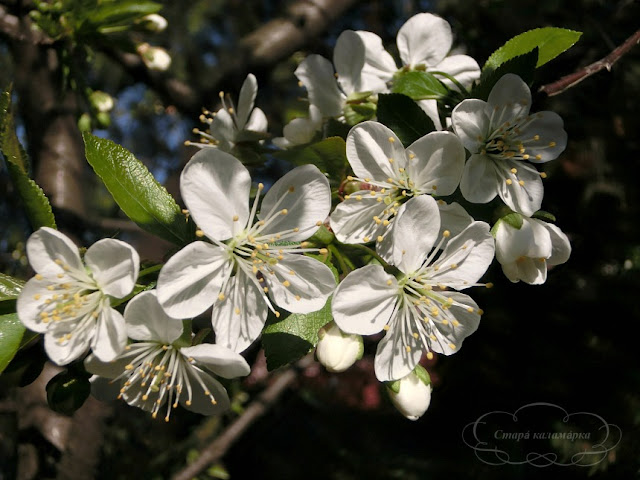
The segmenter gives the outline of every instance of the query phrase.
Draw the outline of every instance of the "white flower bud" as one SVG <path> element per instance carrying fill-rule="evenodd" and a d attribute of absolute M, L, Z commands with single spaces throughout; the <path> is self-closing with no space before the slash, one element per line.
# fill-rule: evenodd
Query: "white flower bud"
<path fill-rule="evenodd" d="M 363 341 L 361 335 L 347 334 L 341 331 L 337 325 L 333 321 L 319 330 L 319 341 L 316 348 L 316 355 L 319 362 L 330 372 L 341 372 L 347 369 L 363 356 Z"/>
<path fill-rule="evenodd" d="M 171 58 L 167 51 L 160 47 L 154 47 L 145 42 L 137 46 L 137 50 L 145 64 L 150 70 L 164 71 L 168 69 L 171 64 Z"/>
<path fill-rule="evenodd" d="M 156 33 L 161 32 L 165 30 L 168 24 L 167 20 L 159 14 L 149 14 L 140 19 L 138 23 L 144 27 L 148 31 Z"/>
<path fill-rule="evenodd" d="M 93 91 L 90 95 L 89 99 L 93 107 L 99 112 L 108 112 L 112 110 L 114 106 L 114 100 L 109 94 L 102 91 Z"/>
<path fill-rule="evenodd" d="M 392 402 L 400 413 L 410 420 L 416 420 L 424 414 L 430 405 L 432 390 L 428 373 L 424 368 L 418 365 L 413 372 L 399 380 L 393 382 L 387 383 L 387 388 Z"/>

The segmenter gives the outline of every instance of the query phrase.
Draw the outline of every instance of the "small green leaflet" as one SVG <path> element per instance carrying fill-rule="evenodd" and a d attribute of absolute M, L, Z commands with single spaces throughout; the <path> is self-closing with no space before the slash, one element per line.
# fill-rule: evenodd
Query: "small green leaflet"
<path fill-rule="evenodd" d="M 9 313 L 11 314 L 0 315 L 0 372 L 4 371 L 4 370 L 11 361 L 20 347 L 21 341 L 26 329 L 20 321 L 16 313 Z"/>
<path fill-rule="evenodd" d="M 433 75 L 427 72 L 421 71 L 412 71 L 400 75 L 394 80 L 392 89 L 393 93 L 398 93 L 406 95 L 414 100 L 433 99 L 439 99 L 448 95 L 448 88 Z"/>
<path fill-rule="evenodd" d="M 123 147 L 111 141 L 85 133 L 83 136 L 85 144 L 85 152 L 87 160 L 125 214 L 143 229 L 178 245 L 184 245 L 192 239 L 191 229 L 174 198 L 157 181 L 145 166 Z"/>
<path fill-rule="evenodd" d="M 577 42 L 582 34 L 581 32 L 555 27 L 546 27 L 528 31 L 514 37 L 508 41 L 491 55 L 483 67 L 483 71 L 488 70 L 494 70 L 507 61 L 511 59 L 529 52 L 537 47 L 539 51 L 538 59 L 536 67 L 540 67 L 567 50 Z"/>

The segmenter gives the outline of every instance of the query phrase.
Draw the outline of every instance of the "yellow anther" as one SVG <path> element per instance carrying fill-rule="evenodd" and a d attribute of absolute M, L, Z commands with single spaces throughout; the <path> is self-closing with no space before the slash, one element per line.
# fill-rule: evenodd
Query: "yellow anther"
<path fill-rule="evenodd" d="M 381 222 L 382 224 L 382 222 L 378 216 L 374 216 L 373 219 L 375 223 L 379 225 Z"/>
<path fill-rule="evenodd" d="M 60 259 L 57 259 L 53 262 L 56 263 L 58 265 L 62 265 L 63 263 L 64 262 Z"/>
<path fill-rule="evenodd" d="M 371 178 L 367 177 L 365 178 L 364 179 L 365 182 L 370 182 L 371 180 Z"/>
<path fill-rule="evenodd" d="M 535 157 L 536 160 L 540 161 L 542 158 L 541 154 L 537 154 Z"/>
<path fill-rule="evenodd" d="M 437 337 L 433 334 L 432 334 L 428 337 L 433 341 L 437 341 Z"/>
<path fill-rule="evenodd" d="M 220 293 L 218 296 L 218 300 L 221 301 L 222 301 L 226 298 L 224 293 Z"/>
<path fill-rule="evenodd" d="M 533 139 L 534 141 L 538 141 L 540 140 L 540 136 L 538 135 L 534 135 Z"/>
<path fill-rule="evenodd" d="M 388 325 L 384 325 L 383 330 L 387 331 L 390 330 L 390 326 Z"/>
<path fill-rule="evenodd" d="M 531 157 L 527 154 L 524 154 L 522 158 L 525 160 L 527 160 Z"/>
<path fill-rule="evenodd" d="M 386 283 L 387 285 L 391 286 L 393 283 L 394 282 L 390 279 L 388 279 Z"/>
<path fill-rule="evenodd" d="M 488 288 L 492 288 L 494 286 L 493 283 L 490 282 L 486 284 L 485 287 Z"/>
<path fill-rule="evenodd" d="M 274 312 L 277 319 L 278 318 L 280 317 L 280 312 L 276 312 L 278 311 Z"/>
<path fill-rule="evenodd" d="M 269 289 L 268 291 L 268 287 L 263 287 L 263 289 L 264 293 L 268 293 Z"/>
<path fill-rule="evenodd" d="M 552 141 L 548 143 L 549 147 L 554 147 L 556 146 L 556 142 Z"/>
<path fill-rule="evenodd" d="M 52 285 L 48 285 L 50 286 L 47 286 L 47 290 L 50 291 L 52 291 L 56 288 Z"/>
<path fill-rule="evenodd" d="M 544 179 L 547 178 L 547 174 L 544 172 L 540 172 L 540 177 Z"/>
<path fill-rule="evenodd" d="M 240 315 L 240 310 L 237 306 L 234 310 L 234 311 L 236 315 Z"/>
<path fill-rule="evenodd" d="M 126 370 L 130 370 L 134 369 L 134 365 L 130 364 L 126 365 L 125 368 Z"/>
<path fill-rule="evenodd" d="M 483 315 L 484 313 L 485 312 L 481 309 L 478 309 L 477 311 L 478 315 Z"/>
<path fill-rule="evenodd" d="M 364 236 L 363 239 L 364 242 L 367 243 L 370 241 L 370 237 L 366 236 Z"/>
<path fill-rule="evenodd" d="M 426 355 L 427 359 L 429 360 L 433 360 L 434 356 L 435 355 L 431 352 L 428 352 Z"/>
<path fill-rule="evenodd" d="M 467 307 L 467 311 L 470 313 L 473 313 L 474 311 L 473 307 Z"/>
<path fill-rule="evenodd" d="M 410 153 L 408 157 L 410 158 L 408 159 L 413 159 L 417 156 L 415 154 L 411 153 Z"/>
<path fill-rule="evenodd" d="M 239 216 L 238 215 L 234 215 L 232 219 L 235 222 L 239 220 Z"/>
<path fill-rule="evenodd" d="M 356 195 L 356 197 L 355 197 L 357 201 L 361 201 L 362 200 L 362 196 L 360 195 Z"/>
<path fill-rule="evenodd" d="M 377 242 L 382 242 L 384 239 L 384 237 L 382 236 L 378 236 L 377 238 Z"/>
<path fill-rule="evenodd" d="M 381 223 L 383 223 L 383 226 L 387 226 L 391 223 L 390 222 L 389 220 L 385 220 Z"/>
<path fill-rule="evenodd" d="M 520 186 L 524 186 L 525 184 L 526 183 L 522 180 L 519 180 L 518 183 Z"/>
<path fill-rule="evenodd" d="M 389 163 L 394 163 L 394 159 L 392 158 L 388 158 Z"/>
<path fill-rule="evenodd" d="M 197 237 L 202 237 L 204 236 L 204 232 L 202 230 L 198 229 L 195 233 Z"/>
<path fill-rule="evenodd" d="M 329 252 L 328 251 L 326 248 L 321 248 L 319 251 L 320 254 L 325 255 Z"/>
<path fill-rule="evenodd" d="M 456 345 L 452 343 L 449 343 L 449 345 L 450 349 L 454 350 L 456 349 Z"/>
<path fill-rule="evenodd" d="M 439 315 L 439 311 L 437 307 L 432 307 L 430 311 L 431 315 L 433 316 L 437 316 Z"/>
<path fill-rule="evenodd" d="M 515 168 L 511 168 L 511 173 L 515 174 L 517 173 L 517 169 Z"/>
<path fill-rule="evenodd" d="M 293 193 L 295 191 L 295 187 L 294 186 L 290 186 L 288 189 L 289 194 L 290 193 Z"/>
<path fill-rule="evenodd" d="M 296 295 L 295 298 L 298 302 L 299 301 L 301 300 L 301 296 L 300 295 Z"/>
<path fill-rule="evenodd" d="M 40 300 L 41 296 L 40 294 L 35 294 L 33 297 L 33 299 L 37 301 L 38 300 Z"/>
<path fill-rule="evenodd" d="M 370 196 L 376 196 L 377 192 L 372 190 L 371 192 L 370 190 Z"/>
<path fill-rule="evenodd" d="M 282 214 L 280 215 L 286 215 L 288 214 L 288 210 L 286 209 L 282 209 L 280 213 Z"/>
<path fill-rule="evenodd" d="M 290 283 L 288 280 L 284 280 L 286 281 L 282 282 L 283 286 L 288 287 L 290 287 L 291 284 Z"/>
<path fill-rule="evenodd" d="M 419 337 L 419 334 L 415 332 L 411 335 L 416 339 L 420 338 Z"/>
<path fill-rule="evenodd" d="M 411 352 L 411 347 L 407 345 L 406 347 L 405 345 L 405 349 L 407 353 Z"/>
<path fill-rule="evenodd" d="M 394 143 L 395 141 L 396 140 L 392 137 L 389 137 L 388 140 L 390 143 Z"/>
<path fill-rule="evenodd" d="M 36 274 L 35 276 L 36 280 L 42 280 L 43 278 L 44 277 L 40 274 Z"/>
<path fill-rule="evenodd" d="M 506 179 L 505 183 L 508 185 L 512 185 L 512 183 L 513 183 L 511 179 Z"/>
<path fill-rule="evenodd" d="M 405 169 L 401 167 L 399 169 L 398 167 L 398 171 L 401 173 L 404 173 L 405 171 Z"/>
<path fill-rule="evenodd" d="M 443 324 L 441 325 L 446 325 L 444 326 L 448 325 L 449 322 L 447 321 L 449 320 L 443 319 L 441 323 Z"/>
<path fill-rule="evenodd" d="M 450 237 L 451 234 L 449 230 L 444 230 L 442 235 L 446 238 Z"/>

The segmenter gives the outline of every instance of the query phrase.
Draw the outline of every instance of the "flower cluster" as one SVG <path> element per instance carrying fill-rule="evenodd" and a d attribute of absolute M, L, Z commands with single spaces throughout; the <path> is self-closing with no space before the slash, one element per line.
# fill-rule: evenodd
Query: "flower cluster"
<path fill-rule="evenodd" d="M 277 148 L 303 153 L 305 145 L 321 139 L 329 119 L 350 125 L 341 153 L 350 171 L 339 173 L 304 160 L 269 187 L 253 183 L 248 168 L 235 156 L 238 145 L 252 144 L 259 153 L 268 139 L 267 117 L 255 104 L 258 88 L 256 78 L 249 73 L 241 89 L 237 108 L 221 93 L 221 109 L 201 115 L 209 131 L 194 130 L 202 140 L 191 144 L 200 148 L 180 173 L 180 191 L 189 220 L 196 225 L 195 236 L 162 265 L 156 281 L 138 284 L 139 260 L 136 250 L 120 240 L 100 239 L 82 255 L 64 234 L 45 227 L 32 234 L 26 249 L 36 276 L 26 283 L 17 303 L 18 316 L 27 327 L 44 335 L 46 352 L 54 362 L 62 366 L 86 356 L 84 366 L 92 375 L 95 395 L 116 389 L 113 396 L 167 419 L 178 404 L 201 414 L 213 414 L 229 408 L 228 394 L 215 376 L 233 378 L 248 375 L 249 367 L 241 354 L 259 338 L 269 317 L 275 323 L 283 311 L 296 315 L 296 321 L 316 326 L 316 355 L 330 372 L 346 371 L 364 352 L 363 336 L 383 335 L 377 344 L 374 366 L 378 380 L 386 383 L 392 401 L 406 418 L 418 419 L 430 405 L 432 388 L 422 361 L 459 352 L 464 340 L 479 327 L 482 311 L 465 289 L 492 284 L 480 282 L 495 257 L 511 282 L 545 283 L 548 267 L 566 262 L 572 250 L 567 236 L 541 211 L 544 174 L 536 166 L 554 159 L 564 150 L 568 139 L 560 117 L 552 112 L 531 113 L 530 86 L 510 72 L 495 82 L 485 102 L 468 93 L 481 78 L 478 63 L 467 55 L 451 55 L 452 33 L 448 22 L 427 12 L 410 18 L 397 34 L 398 62 L 385 50 L 381 38 L 368 31 L 344 31 L 337 40 L 333 61 L 310 54 L 294 72 L 308 93 L 309 117 L 294 119 L 272 143 Z M 406 74 L 426 72 L 449 94 L 446 101 L 429 95 L 414 99 L 436 127 L 411 140 L 376 119 L 378 101 Z M 492 202 L 503 215 L 493 226 L 468 214 L 469 206 Z M 216 343 L 205 343 L 192 330 L 190 320 L 208 311 Z M 321 312 L 325 322 L 314 324 Z"/>

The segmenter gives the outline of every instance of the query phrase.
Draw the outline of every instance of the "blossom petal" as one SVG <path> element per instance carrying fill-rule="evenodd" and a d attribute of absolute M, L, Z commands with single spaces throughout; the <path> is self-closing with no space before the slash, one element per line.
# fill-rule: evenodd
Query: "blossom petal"
<path fill-rule="evenodd" d="M 192 317 L 201 313 L 211 306 L 221 287 L 231 272 L 232 265 L 226 252 L 222 248 L 198 240 L 188 245 L 171 257 L 161 270 L 158 279 L 157 292 L 158 300 L 167 314 L 172 317 L 182 319 Z"/>
<path fill-rule="evenodd" d="M 547 259 L 547 264 L 551 266 L 565 263 L 569 258 L 572 250 L 570 242 L 566 234 L 563 232 L 555 225 L 534 219 L 530 221 L 534 223 L 539 223 L 549 232 L 552 245 L 552 250 L 551 254 Z"/>
<path fill-rule="evenodd" d="M 474 203 L 487 203 L 493 199 L 498 194 L 498 183 L 500 180 L 497 170 L 492 159 L 484 155 L 472 154 L 465 165 L 460 184 L 460 189 L 463 196 L 467 201 Z"/>
<path fill-rule="evenodd" d="M 378 202 L 374 196 L 369 195 L 369 191 L 355 192 L 342 202 L 338 204 L 332 213 L 330 219 L 330 225 L 336 236 L 339 241 L 345 243 L 361 243 L 365 242 L 365 237 L 374 240 L 379 236 L 384 234 L 387 228 L 381 223 L 377 223 L 373 218 L 382 216 L 384 211 L 388 206 L 383 202 Z"/>
<path fill-rule="evenodd" d="M 424 99 L 416 102 L 432 121 L 436 130 L 439 131 L 444 130 L 440 119 L 438 108 L 437 101 L 432 99 Z"/>
<path fill-rule="evenodd" d="M 52 293 L 46 288 L 55 284 L 45 278 L 41 280 L 33 277 L 24 285 L 16 303 L 17 311 L 19 319 L 28 329 L 40 333 L 47 332 L 49 323 L 44 323 L 39 315 L 46 310 L 47 305 L 44 303 L 46 299 L 50 298 Z"/>
<path fill-rule="evenodd" d="M 431 276 L 432 280 L 459 290 L 466 288 L 477 282 L 484 274 L 493 260 L 495 251 L 494 239 L 490 232 L 489 224 L 476 220 L 461 233 L 449 241 L 440 257 L 433 265 L 440 268 Z"/>
<path fill-rule="evenodd" d="M 260 235 L 274 234 L 298 228 L 299 233 L 288 233 L 286 237 L 287 241 L 300 241 L 310 237 L 318 228 L 318 222 L 323 223 L 328 215 L 331 208 L 331 192 L 328 180 L 315 165 L 303 165 L 292 170 L 279 179 L 269 190 L 263 200 L 258 218 L 269 223 L 260 231 Z M 282 214 L 285 210 L 287 214 Z"/>
<path fill-rule="evenodd" d="M 121 375 L 125 369 L 125 366 L 129 364 L 131 357 L 127 356 L 123 356 L 113 361 L 106 362 L 101 360 L 94 354 L 90 354 L 85 358 L 84 363 L 85 369 L 90 373 L 109 379 L 114 379 Z M 120 388 L 118 385 L 118 393 Z M 117 394 L 112 397 L 117 397 Z"/>
<path fill-rule="evenodd" d="M 100 360 L 107 362 L 113 360 L 122 353 L 127 343 L 127 330 L 124 318 L 117 310 L 108 307 L 101 310 L 97 319 L 95 331 L 91 344 L 93 352 Z"/>
<path fill-rule="evenodd" d="M 407 149 L 409 156 L 412 152 L 416 156 L 408 160 L 408 169 L 409 177 L 415 184 L 415 188 L 422 193 L 445 195 L 451 195 L 459 185 L 465 163 L 465 153 L 463 145 L 454 133 L 444 132 L 431 132 L 412 143 Z"/>
<path fill-rule="evenodd" d="M 249 118 L 249 116 L 253 108 L 258 89 L 258 86 L 256 78 L 253 74 L 249 73 L 244 81 L 239 94 L 236 112 L 237 124 L 236 126 L 237 130 L 243 130 Z"/>
<path fill-rule="evenodd" d="M 266 116 L 264 112 L 259 108 L 254 108 L 245 127 L 245 130 L 257 132 L 266 132 L 268 127 L 268 121 Z"/>
<path fill-rule="evenodd" d="M 420 268 L 428 256 L 436 241 L 440 226 L 440 217 L 437 203 L 430 195 L 422 195 L 411 199 L 401 207 L 395 220 L 392 234 L 393 250 L 393 264 L 406 274 L 413 273 Z"/>
<path fill-rule="evenodd" d="M 401 142 L 392 130 L 380 123 L 372 121 L 366 121 L 352 128 L 347 137 L 346 151 L 348 160 L 356 176 L 364 179 L 369 177 L 378 181 L 385 181 L 389 178 L 396 178 L 398 174 L 396 168 L 406 167 L 406 160 L 405 150 Z M 388 159 L 393 159 L 393 165 Z"/>
<path fill-rule="evenodd" d="M 42 227 L 32 234 L 27 241 L 26 250 L 31 267 L 38 273 L 44 275 L 54 275 L 60 273 L 64 273 L 63 265 L 67 265 L 71 269 L 75 271 L 84 271 L 77 246 L 65 235 L 56 230 L 46 227 Z M 56 264 L 56 260 L 62 264 Z"/>
<path fill-rule="evenodd" d="M 192 358 L 200 365 L 205 367 L 215 374 L 225 378 L 233 378 L 247 376 L 250 372 L 250 367 L 245 359 L 239 354 L 221 345 L 213 344 L 200 344 L 198 345 L 181 349 L 180 352 L 188 358 Z"/>
<path fill-rule="evenodd" d="M 366 31 L 356 31 L 365 46 L 365 60 L 362 72 L 365 75 L 372 75 L 377 77 L 385 82 L 391 80 L 397 69 L 395 61 L 391 55 L 385 50 L 380 37 L 374 33 Z"/>
<path fill-rule="evenodd" d="M 188 378 L 193 392 L 190 404 L 187 404 L 187 396 L 183 393 L 180 397 L 180 403 L 184 408 L 202 415 L 212 415 L 225 412 L 230 408 L 230 403 L 228 395 L 224 387 L 215 379 L 207 373 L 197 368 L 193 367 L 191 368 L 186 368 Z M 212 403 L 209 394 L 213 396 L 216 403 Z"/>
<path fill-rule="evenodd" d="M 284 254 L 282 259 L 270 268 L 275 274 L 266 274 L 265 279 L 268 285 L 270 296 L 276 305 L 293 313 L 308 313 L 320 310 L 325 304 L 327 299 L 335 289 L 336 283 L 334 275 L 328 267 L 314 258 L 295 254 Z"/>
<path fill-rule="evenodd" d="M 432 322 L 434 326 L 433 332 L 437 340 L 431 342 L 429 346 L 434 352 L 449 355 L 453 354 L 460 350 L 463 342 L 467 337 L 476 331 L 479 325 L 480 319 L 479 309 L 476 303 L 472 298 L 465 294 L 450 291 L 438 292 L 445 297 L 450 298 L 455 302 L 446 310 L 446 313 L 441 310 L 440 316 L 450 319 L 447 323 L 443 322 Z M 456 325 L 451 319 L 455 319 L 457 323 Z"/>
<path fill-rule="evenodd" d="M 397 44 L 400 56 L 404 64 L 412 66 L 424 63 L 428 66 L 434 66 L 438 64 L 444 59 L 451 48 L 453 38 L 449 23 L 440 17 L 427 13 L 420 13 L 410 18 L 399 30 L 397 36 Z"/>
<path fill-rule="evenodd" d="M 496 167 L 496 173 L 500 179 L 498 182 L 498 193 L 505 204 L 515 211 L 530 216 L 541 207 L 544 191 L 542 180 L 538 171 L 532 166 L 522 161 L 503 159 L 500 162 L 501 167 Z M 511 174 L 510 169 L 515 169 L 517 172 L 517 176 Z"/>
<path fill-rule="evenodd" d="M 544 226 L 538 225 L 528 219 L 524 219 L 521 228 L 517 229 L 501 221 L 496 231 L 496 258 L 502 266 L 503 272 L 511 282 L 523 281 L 530 284 L 543 284 L 546 280 L 547 268 L 545 259 L 550 256 L 553 248 L 550 234 Z"/>
<path fill-rule="evenodd" d="M 90 246 L 85 255 L 85 263 L 90 268 L 93 277 L 104 294 L 117 298 L 122 298 L 130 293 L 133 289 L 138 276 L 140 259 L 136 250 L 125 242 L 113 239 L 103 239 Z"/>
<path fill-rule="evenodd" d="M 231 278 L 225 287 L 223 300 L 217 300 L 212 311 L 212 326 L 216 336 L 216 343 L 235 352 L 242 352 L 260 335 L 268 315 L 267 306 L 262 294 L 258 288 L 245 272 L 239 269 L 235 276 Z"/>
<path fill-rule="evenodd" d="M 398 300 L 398 287 L 396 279 L 391 275 L 387 274 L 380 265 L 370 265 L 358 269 L 348 274 L 336 289 L 332 302 L 332 311 L 334 319 L 339 328 L 346 333 L 368 335 L 380 332 L 390 319 Z"/>
<path fill-rule="evenodd" d="M 156 291 L 147 291 L 139 294 L 132 299 L 125 308 L 124 316 L 127 334 L 132 340 L 151 341 L 167 344 L 171 344 L 181 336 L 183 332 L 183 324 L 168 316 L 159 304 Z"/>
<path fill-rule="evenodd" d="M 567 135 L 562 118 L 554 112 L 544 111 L 531 115 L 532 119 L 523 132 L 518 136 L 514 138 L 523 142 L 530 161 L 534 163 L 543 163 L 555 159 L 565 150 L 567 143 Z"/>
<path fill-rule="evenodd" d="M 453 202 L 449 204 L 443 201 L 438 201 L 438 207 L 440 212 L 441 224 L 438 236 L 439 237 L 443 234 L 444 230 L 448 230 L 452 236 L 456 236 L 471 224 L 474 220 L 462 206 L 456 202 Z"/>
<path fill-rule="evenodd" d="M 89 348 L 91 342 L 91 338 L 94 333 L 95 329 L 85 329 L 73 335 L 70 339 L 60 343 L 54 334 L 50 333 L 45 334 L 44 339 L 45 350 L 50 360 L 59 365 L 66 365 L 81 357 Z"/>
<path fill-rule="evenodd" d="M 334 74 L 333 67 L 330 61 L 319 55 L 314 54 L 306 57 L 297 68 L 294 73 L 307 90 L 310 103 L 318 108 L 325 117 L 338 117 L 342 115 L 342 110 L 344 102 L 344 98 L 338 87 Z"/>
<path fill-rule="evenodd" d="M 452 112 L 451 119 L 454 132 L 460 139 L 467 150 L 469 150 L 472 154 L 479 153 L 484 146 L 485 141 L 489 134 L 491 128 L 490 117 L 485 113 L 486 106 L 486 102 L 478 99 L 466 99 L 457 105 Z"/>
<path fill-rule="evenodd" d="M 543 258 L 538 258 L 522 257 L 513 262 L 502 264 L 502 269 L 504 274 L 511 282 L 516 283 L 521 280 L 530 285 L 539 285 L 545 283 L 547 276 L 547 269 L 546 260 Z"/>
<path fill-rule="evenodd" d="M 183 199 L 196 223 L 209 238 L 217 240 L 224 240 L 232 237 L 237 229 L 243 227 L 247 222 L 249 214 L 249 207 L 248 203 L 251 179 L 247 169 L 235 158 L 229 154 L 213 148 L 206 148 L 196 153 L 183 169 L 180 180 L 180 188 Z M 232 220 L 237 216 L 238 220 Z"/>
<path fill-rule="evenodd" d="M 361 76 L 365 58 L 365 46 L 360 36 L 355 32 L 351 30 L 345 30 L 337 38 L 333 56 L 333 61 L 337 75 L 338 82 L 344 92 L 349 93 L 365 91 L 361 89 Z"/>
<path fill-rule="evenodd" d="M 489 95 L 485 109 L 486 114 L 490 116 L 493 114 L 498 116 L 498 118 L 494 118 L 493 125 L 498 126 L 508 121 L 512 122 L 516 119 L 526 117 L 529 112 L 531 104 L 531 93 L 529 87 L 519 76 L 509 73 L 500 78 L 493 87 Z"/>
<path fill-rule="evenodd" d="M 219 109 L 216 113 L 209 128 L 210 134 L 219 142 L 216 146 L 223 151 L 228 152 L 233 148 L 236 135 L 238 131 L 231 115 L 226 109 Z"/>
<path fill-rule="evenodd" d="M 409 374 L 415 367 L 418 363 L 423 353 L 423 347 L 421 343 L 410 334 L 403 336 L 400 326 L 401 322 L 411 322 L 415 321 L 411 316 L 409 312 L 405 310 L 403 318 L 399 312 L 395 318 L 391 320 L 393 327 L 387 332 L 385 336 L 378 344 L 374 362 L 374 368 L 376 376 L 380 382 L 397 380 Z"/>
<path fill-rule="evenodd" d="M 476 81 L 480 79 L 480 68 L 476 60 L 469 56 L 465 55 L 450 55 L 443 59 L 440 63 L 433 67 L 433 69 L 447 73 L 453 77 L 464 86 L 468 88 Z M 452 82 L 446 78 L 440 78 L 447 86 L 454 88 Z"/>

